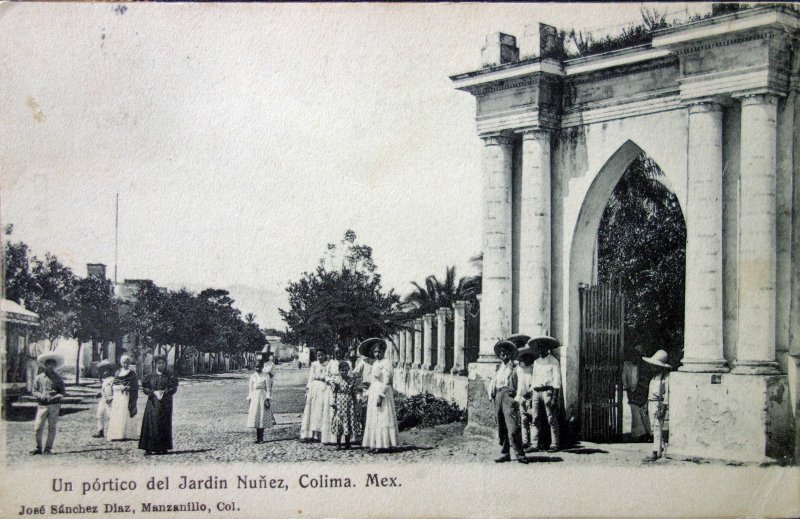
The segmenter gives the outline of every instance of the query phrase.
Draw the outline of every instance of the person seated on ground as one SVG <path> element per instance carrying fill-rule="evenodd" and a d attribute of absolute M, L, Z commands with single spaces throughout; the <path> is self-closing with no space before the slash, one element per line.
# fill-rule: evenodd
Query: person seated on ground
<path fill-rule="evenodd" d="M 673 367 L 666 363 L 668 356 L 667 351 L 659 350 L 650 357 L 641 357 L 645 362 L 654 367 L 648 390 L 648 408 L 653 437 L 653 453 L 642 461 L 647 462 L 652 462 L 662 457 L 665 449 L 664 432 L 664 423 L 668 414 L 669 390 L 669 372 Z"/>
<path fill-rule="evenodd" d="M 259 360 L 255 367 L 254 373 L 249 378 L 247 399 L 249 406 L 247 422 L 247 427 L 256 428 L 256 445 L 264 442 L 264 429 L 273 427 L 276 423 L 271 402 L 271 395 L 274 378 L 273 369 L 275 365 L 268 361 L 268 365 Z"/>
<path fill-rule="evenodd" d="M 101 383 L 100 391 L 97 393 L 98 401 L 96 413 L 96 433 L 91 437 L 98 438 L 103 438 L 110 418 L 113 398 L 113 391 L 112 387 L 114 379 L 114 373 L 115 367 L 107 358 L 96 365 Z"/>
<path fill-rule="evenodd" d="M 145 451 L 145 455 L 154 453 L 159 454 L 164 454 L 173 448 L 172 433 L 173 396 L 178 390 L 178 380 L 171 371 L 167 370 L 167 358 L 162 356 L 156 356 L 153 360 L 153 370 L 142 382 L 143 393 L 149 397 L 144 412 L 138 448 Z"/>
<path fill-rule="evenodd" d="M 488 389 L 490 399 L 495 403 L 495 414 L 498 430 L 498 436 L 501 447 L 501 456 L 494 461 L 499 463 L 511 461 L 510 450 L 513 446 L 518 463 L 527 463 L 521 437 L 520 424 L 519 405 L 514 399 L 518 389 L 518 380 L 513 360 L 517 357 L 518 349 L 512 342 L 504 340 L 496 343 L 494 347 L 495 353 L 501 362 L 498 366 Z"/>
<path fill-rule="evenodd" d="M 358 397 L 359 390 L 356 379 L 350 375 L 350 364 L 344 361 L 338 362 L 339 374 L 329 377 L 327 382 L 332 391 L 333 411 L 331 425 L 331 434 L 335 436 L 337 449 L 342 449 L 341 441 L 344 437 L 344 449 L 350 449 L 350 440 L 361 435 L 360 413 L 358 409 Z"/>
<path fill-rule="evenodd" d="M 528 345 L 539 352 L 539 358 L 534 361 L 532 371 L 530 384 L 533 391 L 530 404 L 532 428 L 531 446 L 526 451 L 531 452 L 539 451 L 539 438 L 541 426 L 539 419 L 542 407 L 545 412 L 549 426 L 551 438 L 550 452 L 556 452 L 560 450 L 559 422 L 556 411 L 556 406 L 558 401 L 558 393 L 561 388 L 561 374 L 559 362 L 550 352 L 554 349 L 560 347 L 560 343 L 554 338 L 547 336 L 531 338 Z"/>
<path fill-rule="evenodd" d="M 62 400 L 66 394 L 64 381 L 55 370 L 65 362 L 62 356 L 52 352 L 41 353 L 37 358 L 38 364 L 44 368 L 44 372 L 37 375 L 34 381 L 32 394 L 37 402 L 37 410 L 34 425 L 36 441 L 36 448 L 29 453 L 33 455 L 42 454 L 50 454 L 56 437 L 58 419 Z M 48 431 L 47 440 L 43 450 L 43 438 L 46 421 Z"/>
<path fill-rule="evenodd" d="M 375 360 L 372 366 L 367 405 L 367 416 L 361 445 L 375 453 L 393 449 L 398 445 L 399 437 L 393 390 L 393 367 L 391 361 L 385 358 L 387 344 L 382 338 L 373 338 L 363 341 L 359 346 L 359 353 L 368 354 Z"/>

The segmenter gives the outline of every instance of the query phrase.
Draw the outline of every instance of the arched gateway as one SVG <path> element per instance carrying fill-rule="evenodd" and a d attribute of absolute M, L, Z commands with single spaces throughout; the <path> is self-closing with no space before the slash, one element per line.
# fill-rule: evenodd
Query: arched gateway
<path fill-rule="evenodd" d="M 800 19 L 794 11 L 764 6 L 655 32 L 651 43 L 588 57 L 566 59 L 556 29 L 541 23 L 520 40 L 505 34 L 492 35 L 482 50 L 482 69 L 451 77 L 456 87 L 477 97 L 477 132 L 483 140 L 483 278 L 479 361 L 470 365 L 469 431 L 491 433 L 483 387 L 494 371 L 493 343 L 513 333 L 549 333 L 559 338 L 566 410 L 573 415 L 579 399 L 579 284 L 590 281 L 596 230 L 608 198 L 627 166 L 644 151 L 663 169 L 666 185 L 677 197 L 684 212 L 687 234 L 684 356 L 680 370 L 673 374 L 670 403 L 670 457 L 694 456 L 755 461 L 794 455 L 797 443 L 798 359 L 800 355 L 800 246 L 798 129 L 798 34 Z"/>

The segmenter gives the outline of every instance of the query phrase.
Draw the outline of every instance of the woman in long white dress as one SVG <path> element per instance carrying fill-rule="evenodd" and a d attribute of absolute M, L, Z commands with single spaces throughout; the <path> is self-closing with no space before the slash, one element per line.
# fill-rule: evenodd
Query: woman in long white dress
<path fill-rule="evenodd" d="M 275 420 L 271 403 L 271 393 L 274 381 L 274 364 L 271 362 L 264 363 L 260 361 L 256 364 L 255 372 L 250 376 L 248 388 L 248 394 L 249 408 L 247 422 L 247 426 L 256 429 L 256 444 L 263 443 L 264 435 L 264 429 L 273 427 L 275 424 Z"/>
<path fill-rule="evenodd" d="M 112 385 L 112 391 L 113 397 L 108 427 L 107 438 L 112 441 L 132 439 L 139 438 L 136 420 L 139 387 L 138 378 L 135 371 L 131 366 L 131 357 L 127 354 L 122 354 L 120 361 L 121 367 L 116 371 Z"/>
<path fill-rule="evenodd" d="M 328 404 L 327 400 L 328 394 L 328 387 L 326 381 L 328 374 L 328 364 L 327 354 L 321 350 L 317 352 L 317 360 L 311 363 L 308 382 L 306 388 L 306 401 L 301 426 L 300 439 L 306 441 L 320 441 L 321 437 L 324 411 L 324 407 Z"/>
<path fill-rule="evenodd" d="M 384 357 L 387 345 L 383 339 L 373 338 L 365 341 L 359 346 L 359 351 L 363 354 L 369 352 L 374 360 L 371 371 L 371 379 L 368 394 L 366 423 L 363 435 L 362 446 L 378 452 L 396 447 L 398 443 L 399 430 L 398 430 L 392 383 L 393 366 L 390 360 Z"/>

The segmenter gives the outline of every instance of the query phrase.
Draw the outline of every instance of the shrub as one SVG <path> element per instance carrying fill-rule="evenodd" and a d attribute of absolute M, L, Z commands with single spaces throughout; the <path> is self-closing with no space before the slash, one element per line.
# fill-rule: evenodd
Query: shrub
<path fill-rule="evenodd" d="M 410 429 L 414 427 L 430 427 L 455 422 L 465 422 L 467 413 L 456 405 L 427 393 L 408 397 L 396 395 L 396 403 L 398 426 L 401 431 Z"/>

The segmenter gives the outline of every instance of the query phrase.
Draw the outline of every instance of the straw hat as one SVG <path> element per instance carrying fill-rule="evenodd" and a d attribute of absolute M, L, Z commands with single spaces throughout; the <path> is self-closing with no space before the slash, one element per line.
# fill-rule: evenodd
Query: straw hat
<path fill-rule="evenodd" d="M 52 360 L 56 361 L 56 368 L 61 367 L 64 363 L 64 359 L 61 355 L 54 352 L 48 352 L 40 354 L 37 358 L 37 362 L 40 366 L 44 368 L 47 361 Z"/>
<path fill-rule="evenodd" d="M 495 354 L 498 358 L 501 350 L 507 350 L 510 354 L 511 360 L 516 360 L 518 353 L 518 349 L 516 345 L 512 342 L 507 340 L 501 340 L 496 343 L 494 347 Z"/>
<path fill-rule="evenodd" d="M 524 346 L 518 350 L 518 360 L 525 360 L 528 364 L 532 364 L 538 357 L 538 352 L 532 348 L 528 346 Z"/>
<path fill-rule="evenodd" d="M 552 337 L 545 335 L 532 338 L 526 344 L 537 351 L 540 346 L 544 346 L 551 350 L 558 348 L 561 346 L 559 341 Z"/>
<path fill-rule="evenodd" d="M 506 340 L 511 342 L 515 344 L 515 346 L 519 349 L 523 348 L 530 339 L 530 336 L 521 333 L 519 334 L 514 334 L 506 338 Z"/>
<path fill-rule="evenodd" d="M 369 338 L 361 343 L 358 348 L 358 352 L 363 356 L 367 357 L 371 357 L 371 351 L 374 345 L 378 344 L 385 353 L 387 345 L 385 340 L 380 338 Z"/>
<path fill-rule="evenodd" d="M 668 369 L 672 369 L 672 366 L 666 363 L 668 359 L 668 355 L 666 351 L 662 350 L 659 350 L 654 353 L 652 357 L 642 357 L 643 360 L 648 363 L 659 367 Z"/>

